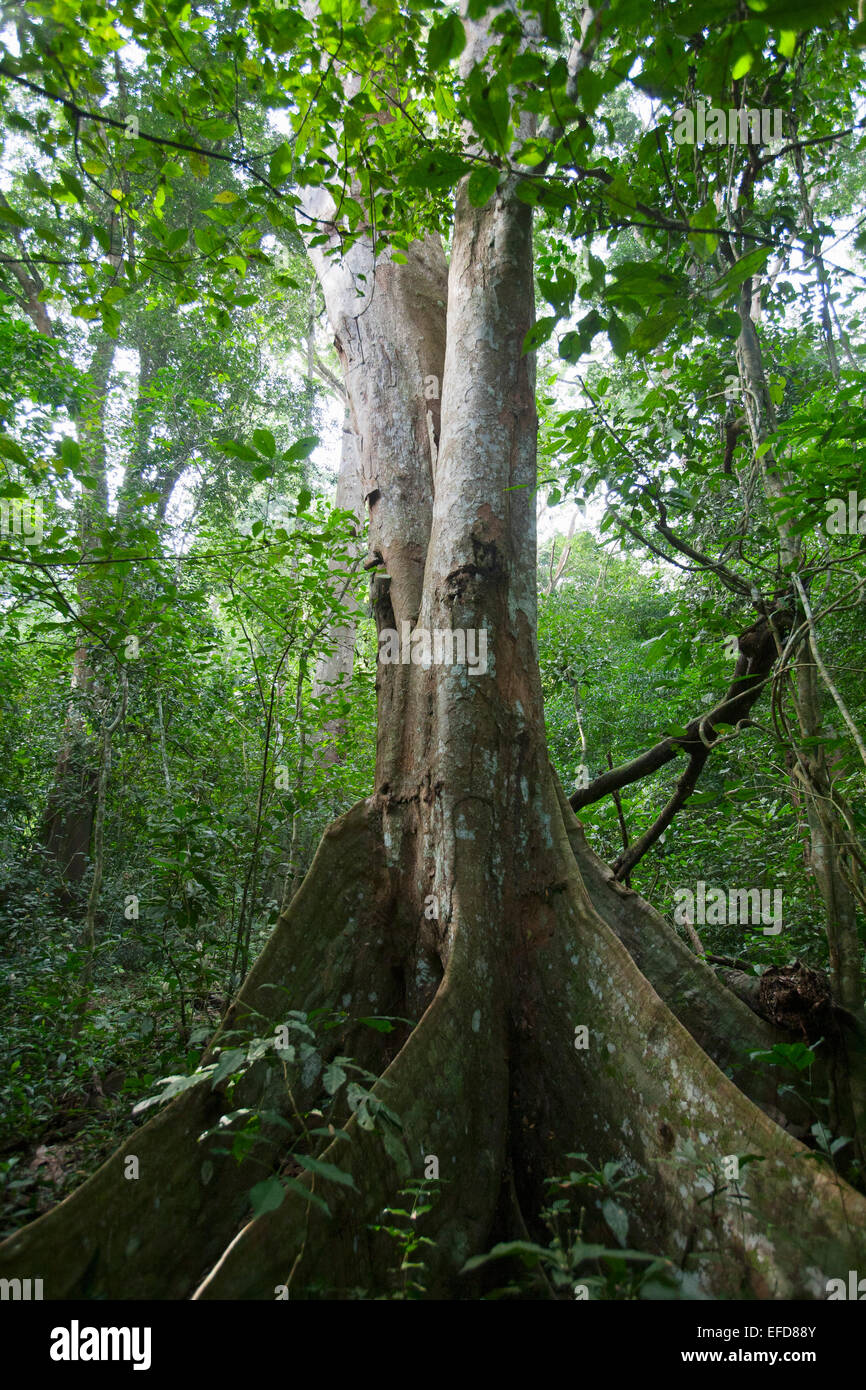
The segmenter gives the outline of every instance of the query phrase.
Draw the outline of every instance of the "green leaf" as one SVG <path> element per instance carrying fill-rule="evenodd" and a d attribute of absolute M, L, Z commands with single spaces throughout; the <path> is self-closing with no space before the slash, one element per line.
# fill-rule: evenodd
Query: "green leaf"
<path fill-rule="evenodd" d="M 67 170 L 60 170 L 60 179 L 68 191 L 72 193 L 75 198 L 82 203 L 86 203 L 86 196 L 85 191 L 79 179 Z"/>
<path fill-rule="evenodd" d="M 560 17 L 554 0 L 527 0 L 528 8 L 539 15 L 542 34 L 552 45 L 557 46 L 561 44 L 563 35 Z"/>
<path fill-rule="evenodd" d="M 769 1051 L 756 1051 L 749 1054 L 750 1060 L 791 1067 L 796 1071 L 804 1070 L 813 1064 L 816 1059 L 815 1052 L 801 1041 L 789 1044 L 777 1043 Z"/>
<path fill-rule="evenodd" d="M 80 447 L 77 441 L 70 437 L 64 437 L 61 442 L 61 455 L 62 461 L 66 468 L 74 472 L 79 468 L 81 461 L 81 454 Z"/>
<path fill-rule="evenodd" d="M 295 462 L 308 458 L 319 444 L 319 436 L 305 436 L 300 439 L 283 454 L 285 462 Z"/>
<path fill-rule="evenodd" d="M 709 199 L 701 209 L 690 218 L 690 225 L 696 229 L 697 234 L 688 239 L 696 245 L 704 256 L 709 257 L 715 252 L 718 242 L 718 236 L 714 233 L 703 230 L 715 227 L 718 223 L 718 215 L 713 202 Z"/>
<path fill-rule="evenodd" d="M 786 29 L 792 27 L 791 21 L 797 21 L 799 28 L 807 28 L 831 19 L 835 15 L 849 12 L 851 7 L 847 0 L 747 0 L 750 9 L 757 12 L 763 21 Z"/>
<path fill-rule="evenodd" d="M 501 153 L 506 153 L 509 141 L 510 104 L 507 93 L 499 83 L 487 79 L 481 69 L 476 66 L 470 76 L 468 110 L 476 130 L 485 142 Z"/>
<path fill-rule="evenodd" d="M 113 338 L 117 337 L 120 325 L 120 316 L 111 306 L 103 303 L 99 306 L 104 332 L 109 336 Z"/>
<path fill-rule="evenodd" d="M 51 191 L 48 185 L 42 177 L 37 171 L 32 170 L 23 175 L 22 183 L 28 188 L 43 197 L 51 197 Z"/>
<path fill-rule="evenodd" d="M 779 36 L 778 42 L 778 46 L 780 54 L 787 59 L 793 58 L 796 46 L 797 38 L 797 30 L 782 30 Z"/>
<path fill-rule="evenodd" d="M 557 316 L 546 316 L 537 320 L 528 331 L 525 336 L 521 352 L 525 354 L 536 349 L 542 343 L 550 338 L 558 321 Z"/>
<path fill-rule="evenodd" d="M 230 1049 L 221 1053 L 211 1078 L 212 1089 L 221 1081 L 231 1074 L 238 1070 L 242 1063 L 246 1062 L 246 1052 L 241 1049 Z"/>
<path fill-rule="evenodd" d="M 590 350 L 594 337 L 608 327 L 598 310 L 592 309 L 578 324 L 577 330 L 565 334 L 559 344 L 559 355 L 563 360 L 571 362 L 577 361 Z"/>
<path fill-rule="evenodd" d="M 293 1158 L 298 1162 L 301 1167 L 326 1180 L 332 1181 L 357 1191 L 355 1181 L 352 1175 L 332 1164 L 312 1157 L 308 1155 L 293 1154 Z"/>
<path fill-rule="evenodd" d="M 176 1076 L 161 1078 L 166 1084 L 164 1090 L 157 1095 L 149 1097 L 137 1103 L 133 1108 L 133 1113 L 138 1114 L 151 1107 L 173 1098 L 184 1091 L 200 1083 L 210 1075 L 213 1068 L 209 1067 L 187 1076 Z"/>
<path fill-rule="evenodd" d="M 737 339 L 741 330 L 741 324 L 738 311 L 731 309 L 708 318 L 708 328 L 716 337 L 731 339 Z"/>
<path fill-rule="evenodd" d="M 345 1059 L 335 1058 L 326 1069 L 323 1078 L 324 1087 L 328 1094 L 333 1096 L 347 1079 L 347 1073 L 339 1063 Z"/>
<path fill-rule="evenodd" d="M 608 321 L 607 330 L 611 347 L 617 356 L 621 358 L 627 353 L 631 340 L 631 336 L 628 327 L 616 314 L 612 312 Z"/>
<path fill-rule="evenodd" d="M 492 1260 L 518 1256 L 529 1266 L 535 1265 L 540 1260 L 549 1260 L 551 1256 L 550 1250 L 540 1245 L 525 1240 L 515 1240 L 497 1244 L 486 1254 L 475 1256 L 466 1262 L 460 1272 L 467 1273 L 479 1268 Z"/>
<path fill-rule="evenodd" d="M 577 287 L 576 278 L 570 270 L 559 268 L 555 277 L 539 276 L 538 280 L 539 286 L 546 300 L 557 310 L 558 314 L 563 315 L 567 313 L 570 307 Z"/>
<path fill-rule="evenodd" d="M 427 61 L 432 71 L 437 71 L 459 55 L 465 46 L 466 40 L 463 24 L 458 14 L 452 13 L 433 25 L 428 36 L 427 45 Z"/>
<path fill-rule="evenodd" d="M 435 190 L 456 187 L 460 180 L 472 167 L 467 161 L 455 155 L 442 151 L 435 151 L 426 155 L 407 170 L 405 177 L 406 182 L 410 187 L 427 188 Z"/>
<path fill-rule="evenodd" d="M 474 169 L 468 181 L 467 190 L 470 203 L 474 207 L 481 207 L 485 205 L 496 190 L 501 176 L 501 171 L 492 165 L 483 165 Z"/>
<path fill-rule="evenodd" d="M 265 429 L 254 429 L 252 437 L 255 445 L 261 454 L 270 459 L 274 459 L 276 454 L 276 444 L 274 436 L 271 432 Z"/>
<path fill-rule="evenodd" d="M 770 254 L 770 248 L 761 247 L 749 252 L 738 260 L 717 283 L 713 290 L 712 297 L 715 301 L 726 298 L 735 291 L 750 277 L 763 272 Z"/>
<path fill-rule="evenodd" d="M 511 82 L 538 81 L 546 75 L 546 65 L 538 53 L 524 52 L 516 55 L 511 65 L 509 76 Z"/>
<path fill-rule="evenodd" d="M 746 52 L 737 59 L 732 69 L 732 79 L 736 81 L 745 76 L 751 69 L 754 63 L 755 55 L 751 52 Z"/>
<path fill-rule="evenodd" d="M 199 250 L 206 256 L 211 254 L 214 250 L 218 243 L 218 234 L 209 228 L 195 227 L 193 233 L 195 243 Z"/>
<path fill-rule="evenodd" d="M 331 1217 L 331 1211 L 326 1201 L 319 1195 L 313 1192 L 297 1179 L 290 1177 L 283 1177 L 282 1182 L 287 1191 L 295 1192 L 307 1202 L 316 1205 L 326 1216 Z"/>
<path fill-rule="evenodd" d="M 17 443 L 6 435 L 0 435 L 0 455 L 12 459 L 13 461 L 25 466 L 30 465 L 27 456 Z"/>
<path fill-rule="evenodd" d="M 273 184 L 278 185 L 284 182 L 289 176 L 292 170 L 293 156 L 291 146 L 284 141 L 272 155 L 269 164 L 269 181 Z"/>
<path fill-rule="evenodd" d="M 280 1207 L 285 1199 L 286 1191 L 279 1177 L 271 1176 L 256 1184 L 250 1191 L 249 1195 L 254 1217 L 257 1218 Z"/>
<path fill-rule="evenodd" d="M 635 351 L 644 356 L 664 340 L 675 326 L 679 318 L 679 312 L 675 309 L 669 309 L 642 321 L 635 328 L 632 335 L 631 344 Z"/>
<path fill-rule="evenodd" d="M 609 1198 L 602 1201 L 602 1213 L 608 1225 L 621 1246 L 626 1247 L 629 1224 L 628 1215 L 620 1205 Z"/>
<path fill-rule="evenodd" d="M 259 454 L 248 446 L 233 440 L 225 440 L 220 442 L 219 446 L 222 452 L 230 456 L 245 462 L 259 463 L 261 460 Z"/>
<path fill-rule="evenodd" d="M 6 222 L 19 228 L 26 228 L 29 224 L 27 219 L 10 207 L 4 206 L 0 203 L 0 221 Z"/>
<path fill-rule="evenodd" d="M 632 211 L 636 208 L 636 201 L 629 182 L 625 175 L 621 173 L 617 173 L 603 191 L 603 197 L 617 212 Z"/>
<path fill-rule="evenodd" d="M 411 1163 L 405 1146 L 402 1140 L 389 1126 L 385 1125 L 380 1130 L 383 1146 L 395 1165 L 401 1177 L 408 1177 L 411 1172 Z"/>

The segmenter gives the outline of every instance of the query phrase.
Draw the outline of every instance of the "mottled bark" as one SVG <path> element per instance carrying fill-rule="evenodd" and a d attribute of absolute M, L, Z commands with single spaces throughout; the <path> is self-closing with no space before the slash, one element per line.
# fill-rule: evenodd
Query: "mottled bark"
<path fill-rule="evenodd" d="M 339 236 L 335 229 L 329 245 L 311 248 L 310 255 L 320 281 L 342 368 L 360 459 L 362 496 L 369 507 L 369 569 L 382 564 L 391 578 L 393 607 L 398 622 L 417 620 L 432 508 L 432 467 L 439 430 L 439 412 L 444 350 L 447 269 L 441 243 L 433 237 L 411 246 L 406 266 L 394 264 L 386 255 L 375 259 L 369 237 L 360 237 L 343 258 L 338 258 Z M 331 198 L 316 190 L 307 190 L 304 209 L 328 228 L 336 212 Z"/>
<path fill-rule="evenodd" d="M 612 869 L 595 854 L 566 803 L 564 792 L 559 795 L 568 837 L 581 877 L 596 912 L 621 941 L 634 962 L 666 1005 L 713 1061 L 751 1099 L 781 1125 L 801 1131 L 811 1112 L 795 1092 L 781 1092 L 791 1078 L 782 1069 L 756 1064 L 749 1060 L 749 1053 L 769 1050 L 775 1043 L 790 1041 L 790 1036 L 755 1014 L 743 990 L 734 990 L 726 975 L 739 972 L 716 972 L 696 956 L 663 917 L 645 899 L 619 882 Z M 752 977 L 757 993 L 758 978 Z"/>

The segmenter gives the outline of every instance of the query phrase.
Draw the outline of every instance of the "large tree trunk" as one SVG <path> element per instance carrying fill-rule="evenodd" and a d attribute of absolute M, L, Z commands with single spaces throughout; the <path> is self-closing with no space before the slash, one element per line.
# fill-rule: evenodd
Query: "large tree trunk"
<path fill-rule="evenodd" d="M 534 360 L 521 347 L 533 317 L 532 215 L 507 181 L 484 209 L 473 208 L 460 187 L 449 272 L 440 245 L 433 238 L 412 248 L 405 266 L 374 260 L 368 243 L 355 243 L 345 264 L 321 258 L 318 268 L 343 363 L 371 511 L 372 541 L 390 579 L 379 587 L 378 624 L 487 633 L 487 672 L 460 665 L 379 665 L 379 753 L 374 794 L 328 830 L 303 884 L 247 979 L 225 1024 L 262 1034 L 291 1008 L 308 1011 L 341 1003 L 356 1020 L 369 1011 L 419 1019 L 409 1031 L 379 1038 L 351 1025 L 329 1037 L 329 1050 L 350 1051 L 381 1077 L 373 1090 L 400 1116 L 411 1169 L 420 1177 L 426 1156 L 436 1155 L 445 1187 L 426 1219 L 429 1294 L 470 1297 L 477 1287 L 459 1274 L 467 1258 L 530 1226 L 544 1199 L 543 1184 L 576 1149 L 650 1175 L 637 1186 L 631 1238 L 679 1260 L 700 1253 L 691 1288 L 714 1296 L 823 1297 L 827 1280 L 866 1263 L 866 1200 L 820 1167 L 719 1068 L 726 1065 L 747 1085 L 735 1043 L 773 1035 L 697 961 L 686 961 L 646 903 L 609 881 L 585 845 L 546 756 L 536 645 Z M 274 1129 L 253 1174 L 196 1142 L 225 1106 L 205 1083 L 181 1095 L 74 1195 L 0 1247 L 2 1275 L 41 1273 L 46 1296 L 270 1298 L 285 1284 L 293 1297 L 382 1293 L 394 1255 L 371 1228 L 405 1182 L 406 1170 L 354 1116 L 322 1156 L 354 1176 L 357 1189 L 330 1188 L 331 1218 L 292 1191 L 279 1209 L 241 1226 L 246 1188 L 277 1164 L 284 1141 Z M 244 1080 L 232 1105 L 264 1104 L 287 1115 L 316 1099 L 315 1080 L 261 1094 L 261 1071 Z M 725 1156 L 761 1155 L 740 1174 L 745 1202 L 706 1201 Z M 441 412 L 431 452 L 424 382 L 432 374 L 442 378 Z M 483 24 L 468 24 L 467 62 L 487 42 Z M 123 1154 L 139 1156 L 140 1178 L 124 1182 Z M 589 1048 L 575 1046 L 580 1027 L 588 1029 Z"/>

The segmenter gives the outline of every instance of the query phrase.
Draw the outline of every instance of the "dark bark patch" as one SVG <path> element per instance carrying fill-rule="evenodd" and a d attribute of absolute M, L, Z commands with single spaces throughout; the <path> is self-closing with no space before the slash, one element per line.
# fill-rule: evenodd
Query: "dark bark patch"
<path fill-rule="evenodd" d="M 675 1135 L 670 1125 L 664 1120 L 659 1127 L 658 1132 L 662 1147 L 664 1151 L 669 1152 L 673 1149 L 675 1142 Z"/>
<path fill-rule="evenodd" d="M 758 999 L 760 1012 L 773 1022 L 801 1035 L 805 1041 L 815 1041 L 826 1032 L 831 1019 L 831 994 L 826 975 L 797 961 L 791 966 L 772 966 L 761 977 Z"/>
<path fill-rule="evenodd" d="M 471 538 L 475 565 L 478 571 L 487 575 L 500 574 L 504 571 L 497 543 L 493 541 L 486 542 L 473 534 Z"/>
<path fill-rule="evenodd" d="M 472 580 L 480 574 L 478 567 L 473 564 L 466 564 L 458 567 L 447 576 L 444 587 L 446 600 L 453 602 L 463 597 Z"/>

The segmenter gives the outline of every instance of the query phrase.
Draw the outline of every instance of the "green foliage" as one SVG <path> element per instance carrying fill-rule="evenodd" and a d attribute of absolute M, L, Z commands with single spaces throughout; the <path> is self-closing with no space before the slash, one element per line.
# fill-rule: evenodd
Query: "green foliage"
<path fill-rule="evenodd" d="M 207 1083 L 219 1091 L 230 1105 L 236 1089 L 247 1075 L 254 1072 L 257 1090 L 271 1099 L 269 1105 L 226 1109 L 215 1125 L 199 1136 L 199 1143 L 216 1138 L 221 1142 L 210 1147 L 209 1154 L 231 1156 L 240 1164 L 249 1158 L 259 1143 L 273 1144 L 275 1133 L 290 1131 L 291 1151 L 284 1153 L 280 1171 L 252 1185 L 249 1196 L 254 1218 L 278 1209 L 291 1191 L 331 1216 L 327 1198 L 317 1190 L 320 1182 L 358 1191 L 353 1175 L 321 1155 L 339 1140 L 351 1143 L 352 1131 L 342 1126 L 351 1115 L 360 1129 L 376 1133 L 400 1173 L 408 1173 L 409 1162 L 402 1136 L 402 1121 L 372 1087 L 382 1090 L 388 1083 L 347 1056 L 326 1056 L 326 1033 L 345 1022 L 345 1015 L 307 1014 L 291 1009 L 270 1034 L 252 1036 L 238 1030 L 225 1030 L 221 1040 L 241 1039 L 241 1046 L 219 1046 L 215 1061 L 200 1065 L 191 1072 L 161 1078 L 161 1091 L 138 1102 L 133 1109 L 136 1114 L 165 1103 L 189 1088 Z M 321 1094 L 301 1112 L 294 1096 L 310 1089 L 309 1077 L 320 1078 Z M 283 1106 L 277 1107 L 278 1094 L 282 1093 Z M 360 1079 L 349 1082 L 350 1072 Z"/>
<path fill-rule="evenodd" d="M 424 1250 L 435 1245 L 434 1241 L 423 1233 L 424 1218 L 433 1208 L 441 1196 L 442 1180 L 417 1178 L 409 1181 L 399 1192 L 399 1196 L 411 1199 L 411 1204 L 403 1207 L 386 1207 L 381 1215 L 388 1220 L 370 1224 L 370 1230 L 389 1239 L 399 1252 L 399 1263 L 390 1270 L 391 1291 L 377 1297 L 398 1301 L 414 1301 L 423 1298 L 426 1294 Z"/>
<path fill-rule="evenodd" d="M 554 1300 L 577 1299 L 609 1300 L 664 1299 L 679 1297 L 684 1274 L 671 1261 L 627 1247 L 629 1217 L 623 1201 L 626 1188 L 642 1174 L 625 1175 L 618 1162 L 608 1162 L 595 1170 L 585 1154 L 568 1154 L 579 1166 L 565 1174 L 545 1180 L 550 1199 L 538 1216 L 550 1239 L 546 1245 L 522 1238 L 501 1243 L 485 1254 L 473 1257 L 464 1265 L 463 1274 L 479 1270 L 498 1260 L 521 1264 L 525 1272 L 485 1295 L 488 1300 L 532 1296 Z M 618 1244 L 614 1247 L 587 1241 L 582 1237 L 587 1214 L 594 1207 Z"/>

